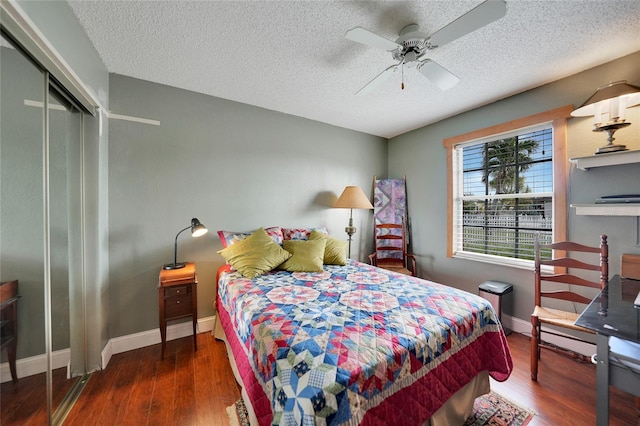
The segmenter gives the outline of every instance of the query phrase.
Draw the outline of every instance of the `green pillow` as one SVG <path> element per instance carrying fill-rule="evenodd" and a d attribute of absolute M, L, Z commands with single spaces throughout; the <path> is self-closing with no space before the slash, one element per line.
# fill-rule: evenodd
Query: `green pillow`
<path fill-rule="evenodd" d="M 229 264 L 247 278 L 254 278 L 275 268 L 289 258 L 291 254 L 278 245 L 266 232 L 264 228 L 260 228 L 244 239 L 237 242 L 219 251 L 218 251 Z"/>
<path fill-rule="evenodd" d="M 321 240 L 309 241 L 311 240 L 284 240 L 283 245 L 285 250 L 293 255 L 283 263 L 279 268 L 292 272 L 319 272 L 323 271 L 323 260 L 325 248 L 325 242 Z"/>
<path fill-rule="evenodd" d="M 347 242 L 335 238 L 314 230 L 310 235 L 309 240 L 325 240 L 325 251 L 323 260 L 324 264 L 339 265 L 346 265 L 346 258 Z"/>

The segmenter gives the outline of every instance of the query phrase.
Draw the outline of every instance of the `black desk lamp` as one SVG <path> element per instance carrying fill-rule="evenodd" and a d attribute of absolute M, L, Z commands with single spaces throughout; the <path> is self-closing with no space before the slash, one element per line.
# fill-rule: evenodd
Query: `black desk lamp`
<path fill-rule="evenodd" d="M 198 237 L 203 235 L 207 233 L 208 229 L 196 218 L 192 218 L 190 226 L 183 229 L 178 232 L 175 238 L 174 247 L 174 262 L 170 264 L 165 264 L 163 268 L 167 270 L 179 269 L 185 267 L 185 262 L 177 263 L 177 244 L 178 236 L 184 231 L 191 228 L 192 237 Z"/>

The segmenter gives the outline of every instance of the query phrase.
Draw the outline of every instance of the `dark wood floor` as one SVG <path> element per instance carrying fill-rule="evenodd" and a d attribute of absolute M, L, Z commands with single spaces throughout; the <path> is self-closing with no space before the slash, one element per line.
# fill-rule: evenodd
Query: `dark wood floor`
<path fill-rule="evenodd" d="M 46 377 L 43 373 L 22 378 L 16 383 L 10 381 L 0 384 L 0 425 L 18 425 L 22 426 L 33 425 L 47 425 L 47 410 Z M 67 379 L 67 368 L 59 368 L 52 371 L 52 403 L 53 411 L 58 406 L 74 383 L 75 379 Z"/>
<path fill-rule="evenodd" d="M 224 343 L 217 341 L 208 332 L 197 335 L 198 350 L 193 352 L 193 339 L 189 337 L 168 342 L 164 360 L 160 360 L 160 344 L 115 355 L 105 370 L 93 374 L 80 397 L 66 419 L 64 425 L 228 425 L 227 408 L 240 398 L 240 389 L 235 381 L 228 362 Z"/>
<path fill-rule="evenodd" d="M 230 369 L 223 343 L 215 340 L 209 333 L 198 334 L 198 351 L 194 353 L 191 338 L 185 338 L 168 342 L 164 361 L 160 361 L 160 344 L 113 356 L 105 371 L 94 373 L 66 420 L 66 425 L 227 425 L 228 421 L 225 409 L 241 396 Z M 513 333 L 508 338 L 514 361 L 514 372 L 506 382 L 499 383 L 492 380 L 492 389 L 537 413 L 530 426 L 595 425 L 595 366 L 574 361 L 553 352 L 543 351 L 538 382 L 531 382 L 529 375 L 529 342 L 527 337 Z M 639 425 L 633 397 L 611 387 L 611 426 Z"/>
<path fill-rule="evenodd" d="M 595 425 L 595 409 L 596 369 L 595 365 L 582 363 L 548 350 L 542 350 L 537 382 L 530 381 L 530 344 L 528 336 L 514 333 L 507 337 L 514 362 L 514 371 L 508 380 L 502 383 L 491 380 L 492 389 L 525 407 L 532 409 L 537 414 L 529 425 L 534 426 L 573 425 L 578 426 Z M 610 386 L 610 426 L 640 426 L 640 422 L 635 407 L 635 398 L 631 395 Z"/>

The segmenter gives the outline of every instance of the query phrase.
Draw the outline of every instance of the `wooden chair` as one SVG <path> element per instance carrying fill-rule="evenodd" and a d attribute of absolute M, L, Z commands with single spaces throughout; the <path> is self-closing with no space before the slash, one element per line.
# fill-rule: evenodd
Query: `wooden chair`
<path fill-rule="evenodd" d="M 538 234 L 535 238 L 535 308 L 531 318 L 532 327 L 531 348 L 531 379 L 536 381 L 541 348 L 552 349 L 576 358 L 588 358 L 578 354 L 543 342 L 541 338 L 541 328 L 543 324 L 594 334 L 593 332 L 575 325 L 575 321 L 580 313 L 573 312 L 550 308 L 542 304 L 543 300 L 554 299 L 587 305 L 592 299 L 576 292 L 572 286 L 602 289 L 608 284 L 608 248 L 606 235 L 600 236 L 600 247 L 593 247 L 567 241 L 544 245 L 540 244 Z M 558 274 L 549 274 L 542 271 L 540 266 L 547 266 L 599 272 L 599 281 L 591 281 L 576 275 L 570 274 L 564 269 Z M 577 253 L 592 253 L 599 254 L 599 263 L 588 263 L 575 259 L 569 258 L 566 252 Z M 561 257 L 550 260 L 541 260 L 540 250 L 554 250 L 562 252 L 555 254 Z M 545 328 L 545 333 L 580 341 L 588 341 L 577 337 L 557 333 Z"/>
<path fill-rule="evenodd" d="M 407 275 L 416 276 L 416 261 L 414 255 L 407 253 L 407 247 L 406 228 L 404 222 L 401 224 L 388 224 L 390 223 L 376 224 L 374 227 L 374 236 L 375 252 L 369 256 L 371 264 L 378 267 Z"/>

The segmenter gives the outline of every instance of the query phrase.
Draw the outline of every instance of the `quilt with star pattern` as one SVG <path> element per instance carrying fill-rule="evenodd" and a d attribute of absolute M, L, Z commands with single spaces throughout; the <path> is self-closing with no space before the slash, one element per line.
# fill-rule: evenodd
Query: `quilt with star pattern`
<path fill-rule="evenodd" d="M 504 332 L 489 302 L 474 294 L 418 278 L 399 274 L 350 260 L 346 266 L 324 265 L 323 273 L 272 271 L 251 280 L 228 268 L 219 275 L 217 305 L 219 318 L 234 356 L 246 392 L 260 424 L 295 425 L 394 425 L 423 424 L 446 400 L 484 369 L 498 381 L 506 380 L 512 371 L 512 361 Z"/>

